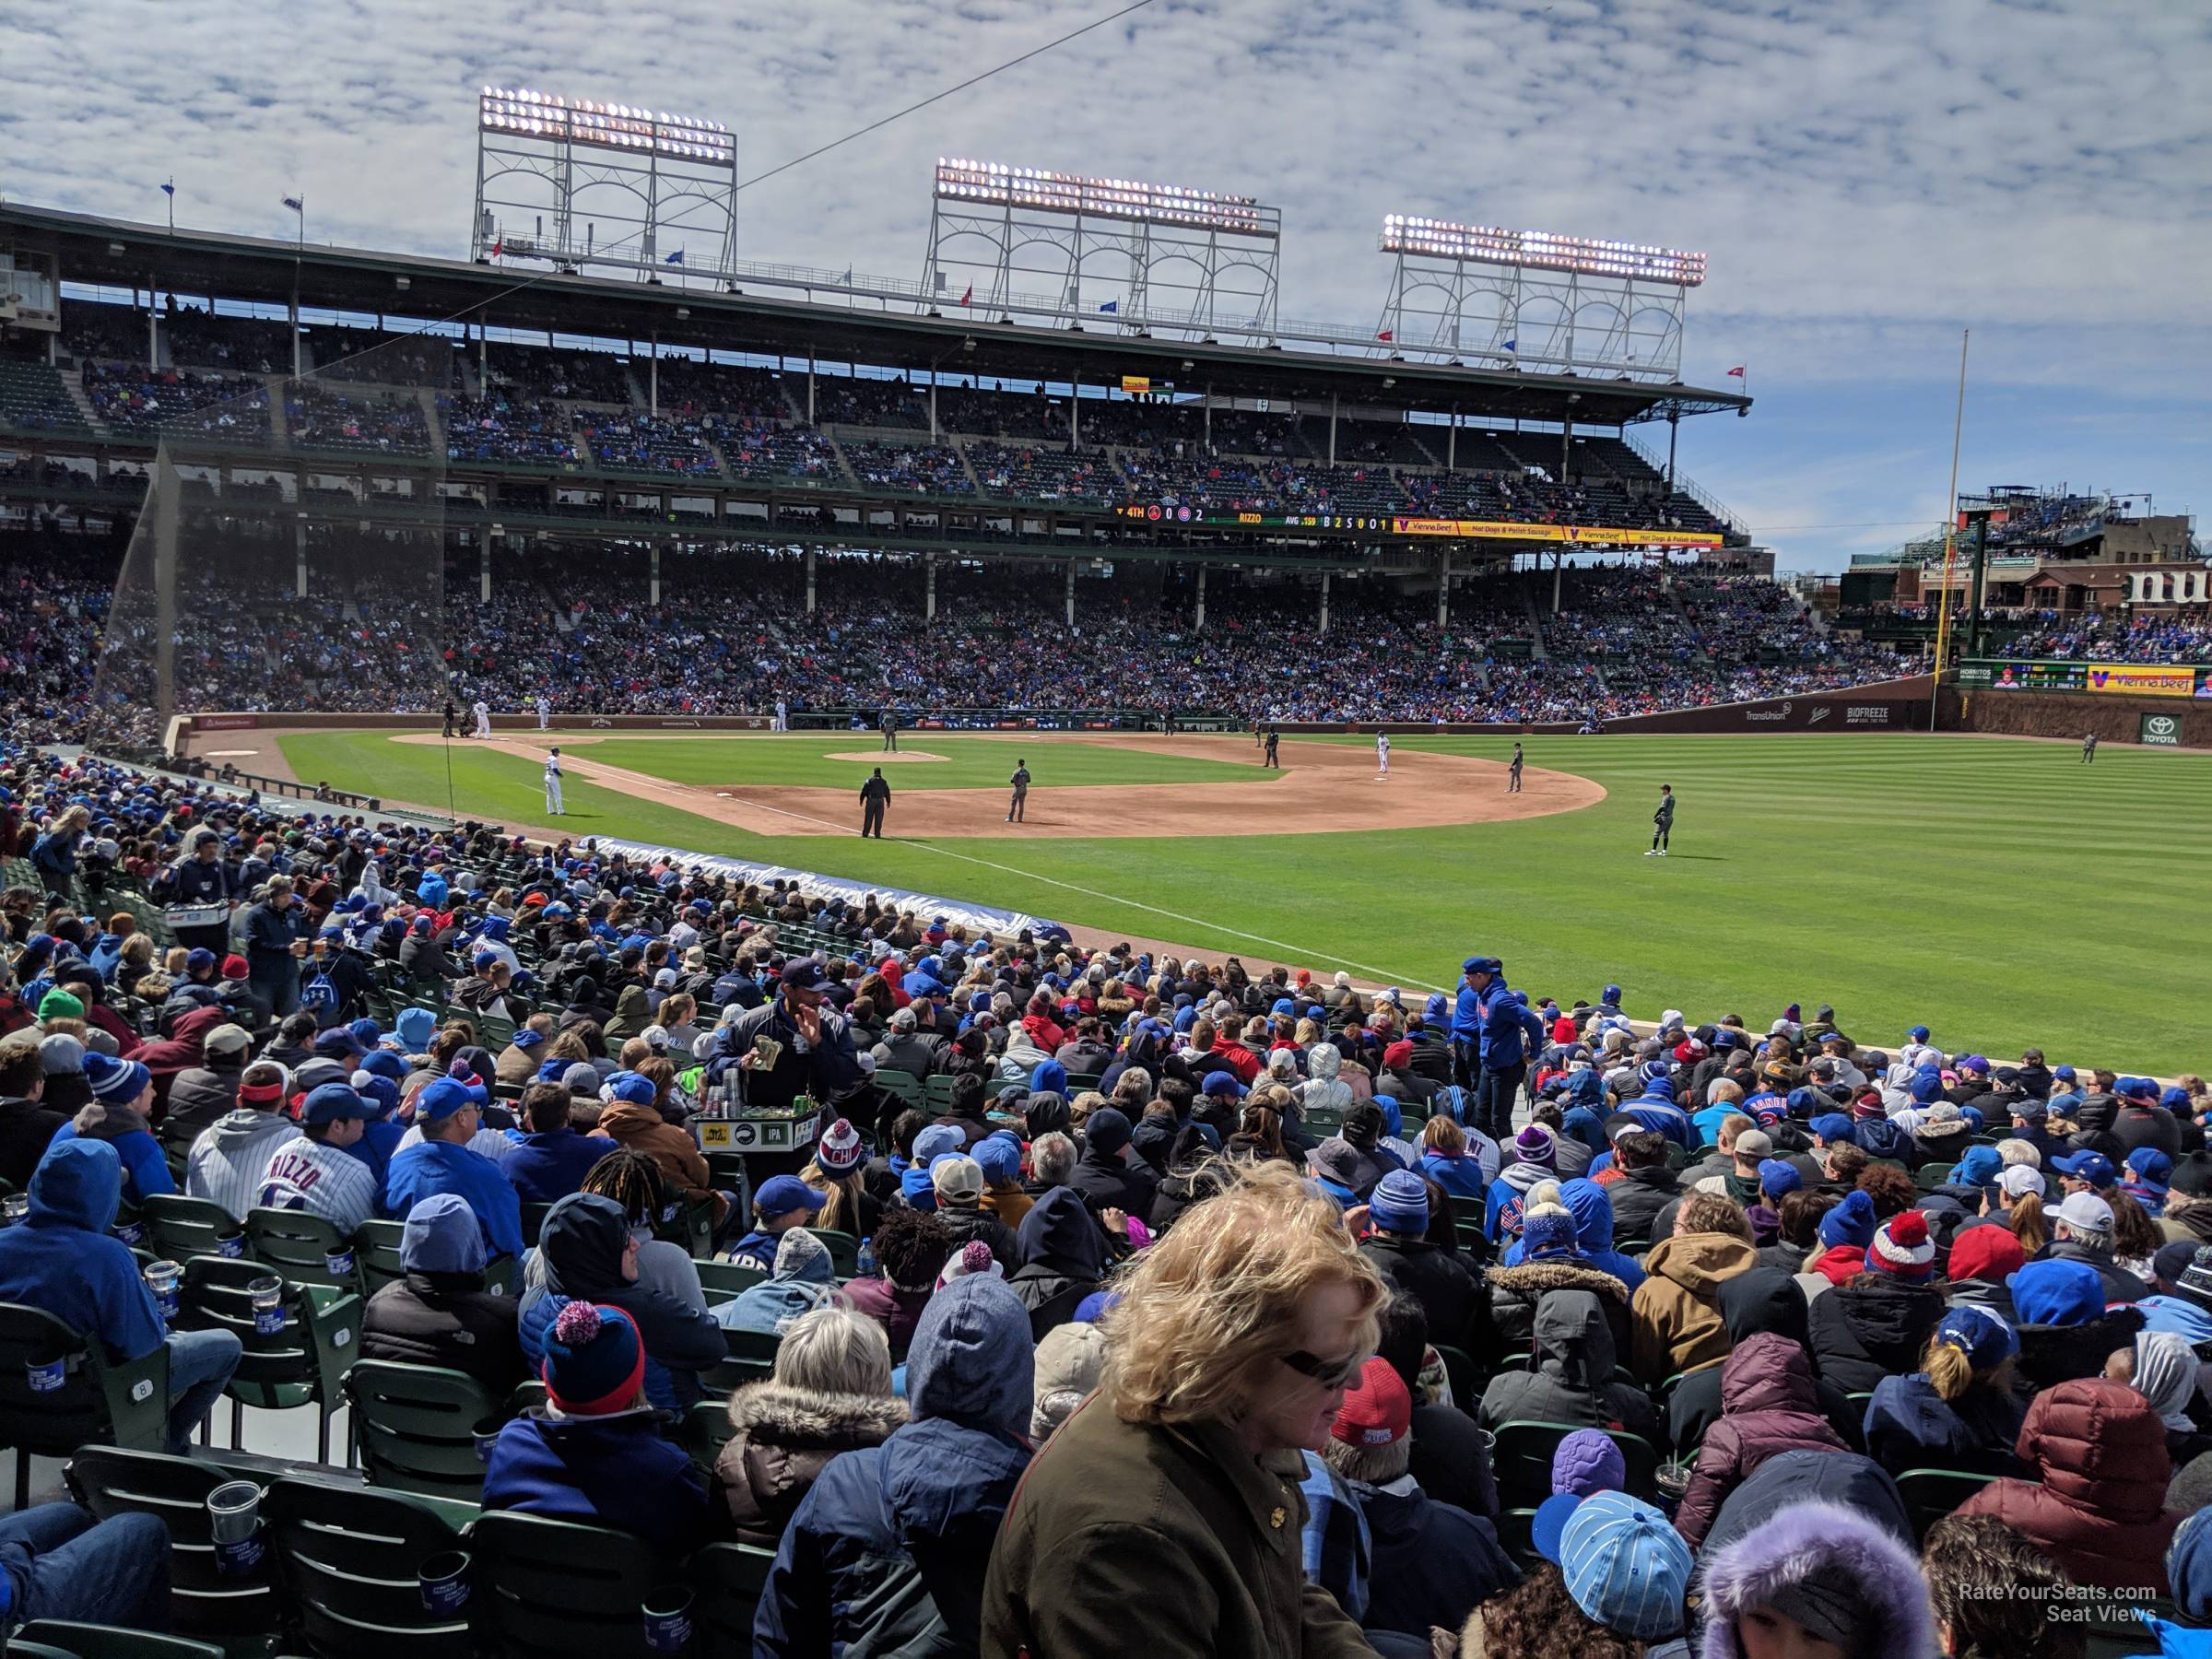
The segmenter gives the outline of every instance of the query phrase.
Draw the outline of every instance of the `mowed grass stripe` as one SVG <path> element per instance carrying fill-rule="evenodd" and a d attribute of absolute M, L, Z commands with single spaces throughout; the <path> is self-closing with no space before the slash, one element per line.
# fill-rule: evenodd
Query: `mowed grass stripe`
<path fill-rule="evenodd" d="M 1199 949 L 1271 955 L 1239 935 L 1165 924 L 1151 906 L 1299 946 L 1315 969 L 1359 961 L 1407 986 L 1447 983 L 1470 950 L 1501 955 L 1515 983 L 1571 999 L 1618 981 L 1642 1016 L 1667 1006 L 1765 1023 L 1788 1002 L 1832 1001 L 1852 1034 L 1888 1046 L 1922 1020 L 1948 1046 L 2008 1056 L 2040 1041 L 2053 1059 L 2171 1073 L 2205 1068 L 2200 1020 L 2212 973 L 2195 934 L 2212 901 L 2212 757 L 2109 747 L 2085 768 L 2075 747 L 1945 735 L 1838 735 L 1531 739 L 1529 763 L 1588 775 L 1611 793 L 1586 811 L 1512 823 L 1337 835 L 1125 840 L 947 841 L 944 847 L 1004 869 L 944 857 L 931 842 L 866 842 L 830 836 L 759 837 L 572 782 L 571 827 L 739 854 L 1019 909 L 1112 933 L 1172 939 Z M 437 804 L 445 798 L 440 751 L 358 734 L 286 739 L 299 773 Z M 544 815 L 535 766 L 454 745 L 454 786 L 463 815 L 535 823 Z M 1644 859 L 1659 782 L 1681 792 L 1675 857 Z M 1511 740 L 1420 736 L 1403 745 L 1505 759 Z M 1033 771 L 1079 747 L 1037 738 Z M 437 787 L 402 787 L 398 771 L 417 769 Z"/>

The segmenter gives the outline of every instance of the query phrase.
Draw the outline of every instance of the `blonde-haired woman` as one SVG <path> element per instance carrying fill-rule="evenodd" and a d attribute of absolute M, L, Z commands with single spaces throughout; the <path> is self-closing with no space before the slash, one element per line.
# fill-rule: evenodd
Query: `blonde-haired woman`
<path fill-rule="evenodd" d="M 2025 1415 L 2013 1385 L 2019 1340 L 2005 1320 L 1978 1303 L 1960 1302 L 1948 1311 L 1927 1339 L 1918 1374 L 1883 1378 L 1869 1400 L 1865 1427 L 1868 1454 L 1894 1475 L 1924 1466 L 2004 1475 L 2019 1470 L 2013 1451 Z"/>
<path fill-rule="evenodd" d="M 1224 1192 L 1199 1206 L 1203 1224 L 1178 1227 L 1139 1257 L 1101 1325 L 1109 1349 L 1098 1393 L 1062 1426 L 1035 1461 L 1001 1524 L 983 1600 L 982 1650 L 1050 1659 L 1106 1653 L 1366 1655 L 1372 1651 L 1330 1595 L 1304 1580 L 1300 1559 L 1302 1453 L 1326 1441 L 1347 1391 L 1375 1347 L 1383 1283 L 1343 1226 L 1335 1206 L 1284 1164 L 1264 1162 L 1226 1168 Z"/>
<path fill-rule="evenodd" d="M 71 907 L 75 906 L 74 887 L 78 842 L 89 825 L 89 811 L 83 806 L 73 806 L 51 822 L 47 830 L 33 842 L 28 854 L 50 900 Z"/>

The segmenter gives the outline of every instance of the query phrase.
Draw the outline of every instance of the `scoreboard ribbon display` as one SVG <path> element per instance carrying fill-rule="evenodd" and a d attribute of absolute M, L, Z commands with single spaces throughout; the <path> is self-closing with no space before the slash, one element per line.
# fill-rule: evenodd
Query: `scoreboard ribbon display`
<path fill-rule="evenodd" d="M 2122 696 L 2212 700 L 2212 668 L 2173 665 L 2104 664 L 2050 660 L 1989 659 L 1961 664 L 1957 680 L 1960 688 Z"/>
<path fill-rule="evenodd" d="M 1253 512 L 1219 512 L 1189 507 L 1148 503 L 1118 505 L 1115 514 L 1128 520 L 1162 524 L 1266 529 L 1314 529 L 1402 536 L 1642 547 L 1717 548 L 1724 545 L 1721 535 L 1686 531 L 1357 514 L 1275 514 Z"/>

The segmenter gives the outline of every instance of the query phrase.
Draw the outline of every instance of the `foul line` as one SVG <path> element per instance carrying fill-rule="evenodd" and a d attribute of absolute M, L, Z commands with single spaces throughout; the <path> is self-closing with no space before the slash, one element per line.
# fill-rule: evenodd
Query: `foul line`
<path fill-rule="evenodd" d="M 1321 952 L 1077 884 L 954 851 L 937 844 L 900 836 L 901 844 L 1147 912 L 1218 933 L 1251 941 L 1292 957 L 1345 967 L 1373 977 L 1382 984 L 1394 984 L 1405 989 L 1444 991 L 1446 987 L 1417 981 L 1396 980 L 1371 965 Z M 748 801 L 747 806 L 824 827 L 835 834 L 852 838 L 859 834 L 850 827 L 791 809 Z"/>

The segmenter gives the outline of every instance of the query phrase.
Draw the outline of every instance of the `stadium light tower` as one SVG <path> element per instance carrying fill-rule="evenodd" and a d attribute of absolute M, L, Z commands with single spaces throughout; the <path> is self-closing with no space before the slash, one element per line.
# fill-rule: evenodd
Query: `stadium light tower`
<path fill-rule="evenodd" d="M 1242 195 L 965 159 L 938 159 L 923 288 L 930 305 L 1045 320 L 1058 325 L 1106 325 L 1199 336 L 1218 332 L 1273 338 L 1277 330 L 1281 212 Z"/>
<path fill-rule="evenodd" d="M 475 216 L 472 221 L 472 256 L 479 262 L 517 258 L 549 259 L 565 267 L 615 269 L 657 279 L 684 275 L 726 279 L 735 253 L 736 159 L 734 137 L 724 124 L 629 105 L 572 99 L 531 89 L 485 86 L 479 95 Z"/>
<path fill-rule="evenodd" d="M 1460 224 L 1434 218 L 1389 215 L 1383 220 L 1379 247 L 1394 256 L 1392 280 L 1376 338 L 1407 348 L 1488 359 L 1506 367 L 1618 375 L 1669 382 L 1679 379 L 1686 295 L 1705 278 L 1705 254 L 1639 243 Z"/>

